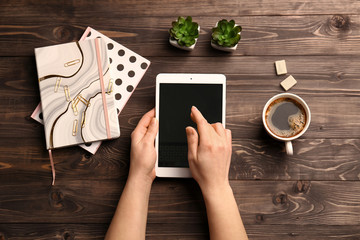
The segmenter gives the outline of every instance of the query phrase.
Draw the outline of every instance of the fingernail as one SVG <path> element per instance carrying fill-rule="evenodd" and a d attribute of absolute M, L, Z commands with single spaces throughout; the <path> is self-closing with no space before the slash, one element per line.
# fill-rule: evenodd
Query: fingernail
<path fill-rule="evenodd" d="M 191 107 L 195 110 L 198 110 L 197 107 L 193 106 Z"/>
<path fill-rule="evenodd" d="M 186 130 L 187 134 L 192 135 L 193 133 L 193 131 L 189 128 L 191 127 L 186 127 Z"/>
<path fill-rule="evenodd" d="M 156 120 L 157 122 L 156 118 L 153 118 L 151 122 L 152 125 L 156 125 Z"/>

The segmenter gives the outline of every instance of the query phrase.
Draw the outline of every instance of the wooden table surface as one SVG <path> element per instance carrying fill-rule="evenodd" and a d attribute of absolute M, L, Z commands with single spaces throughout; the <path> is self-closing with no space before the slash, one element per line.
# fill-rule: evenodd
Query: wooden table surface
<path fill-rule="evenodd" d="M 127 177 L 129 164 L 130 135 L 142 115 L 154 106 L 155 76 L 162 72 L 205 73 L 221 73 L 227 76 L 227 127 L 233 131 L 233 152 L 230 173 L 231 184 L 247 231 L 250 239 L 360 239 L 360 2 L 355 0 L 290 1 L 259 0 L 185 1 L 176 0 L 140 1 L 125 0 L 89 1 L 66 1 L 2 0 L 0 4 L 0 239 L 103 239 Z M 55 186 L 51 186 L 51 170 L 45 143 L 43 126 L 31 119 L 30 115 L 40 100 L 34 54 L 34 48 L 78 40 L 88 25 L 96 29 L 150 60 L 151 66 L 120 115 L 121 138 L 103 143 L 97 154 L 92 155 L 77 146 L 53 151 L 58 179 Z M 208 239 L 208 230 L 204 203 L 198 185 L 192 179 L 156 179 L 151 192 L 146 239 Z M 272 140 L 263 129 L 261 115 L 264 104 L 272 96 L 283 91 L 279 84 L 285 77 L 275 75 L 274 61 L 285 59 L 289 73 L 299 81 L 290 92 L 300 95 L 308 104 L 312 112 L 312 122 L 307 132 L 293 144 L 295 155 L 290 157 L 285 155 L 283 143 Z M 176 49 L 168 44 L 168 31 L 172 21 L 179 16 L 191 16 L 201 27 L 199 41 L 194 51 L 190 53 Z M 221 18 L 233 19 L 243 27 L 242 38 L 236 52 L 230 55 L 210 48 L 210 28 Z"/>

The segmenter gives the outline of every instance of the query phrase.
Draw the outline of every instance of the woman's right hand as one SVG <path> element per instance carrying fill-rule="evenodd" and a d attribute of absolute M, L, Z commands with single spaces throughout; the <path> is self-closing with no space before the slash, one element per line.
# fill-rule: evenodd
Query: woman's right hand
<path fill-rule="evenodd" d="M 225 129 L 221 123 L 209 124 L 198 109 L 194 105 L 191 109 L 191 118 L 197 125 L 198 133 L 193 127 L 187 127 L 186 130 L 188 145 L 188 158 L 190 170 L 194 179 L 197 181 L 204 195 L 216 191 L 222 190 L 229 187 L 228 174 L 231 160 L 232 146 L 232 141 L 231 130 Z"/>

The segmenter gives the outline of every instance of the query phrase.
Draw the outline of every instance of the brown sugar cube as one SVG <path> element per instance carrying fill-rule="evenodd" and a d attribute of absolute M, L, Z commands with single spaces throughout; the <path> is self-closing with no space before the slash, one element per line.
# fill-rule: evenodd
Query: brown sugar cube
<path fill-rule="evenodd" d="M 287 73 L 286 63 L 285 60 L 278 60 L 280 61 L 275 61 L 275 64 L 277 75 L 283 75 Z"/>
<path fill-rule="evenodd" d="M 284 88 L 285 91 L 287 91 L 294 86 L 297 82 L 294 78 L 295 77 L 292 77 L 291 75 L 289 76 L 279 84 Z"/>

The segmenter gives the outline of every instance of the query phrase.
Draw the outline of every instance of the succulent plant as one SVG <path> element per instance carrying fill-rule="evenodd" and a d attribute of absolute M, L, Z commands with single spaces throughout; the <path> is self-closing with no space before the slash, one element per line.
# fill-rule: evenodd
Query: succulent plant
<path fill-rule="evenodd" d="M 234 20 L 230 20 L 229 22 L 226 19 L 220 20 L 217 25 L 217 26 L 212 29 L 212 42 L 220 46 L 225 47 L 233 47 L 239 42 L 241 38 L 240 33 L 242 29 L 242 27 L 240 26 L 236 26 Z"/>
<path fill-rule="evenodd" d="M 172 39 L 176 40 L 180 46 L 184 46 L 189 47 L 194 44 L 195 44 L 196 40 L 199 36 L 198 25 L 196 22 L 192 22 L 192 19 L 189 15 L 186 19 L 183 17 L 179 16 L 177 21 L 172 22 L 172 27 L 169 31 L 171 38 Z"/>

